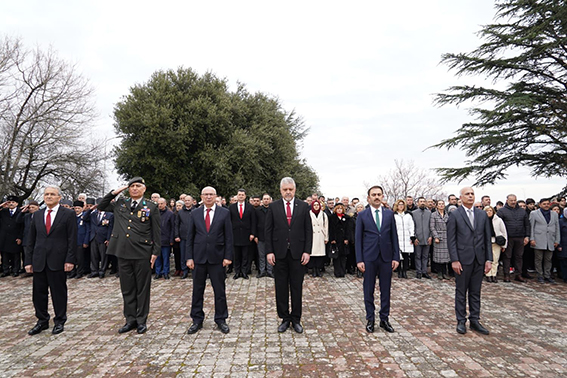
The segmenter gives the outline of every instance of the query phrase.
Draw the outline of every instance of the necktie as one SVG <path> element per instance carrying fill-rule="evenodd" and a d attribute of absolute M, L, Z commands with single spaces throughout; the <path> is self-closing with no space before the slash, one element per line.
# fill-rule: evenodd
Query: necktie
<path fill-rule="evenodd" d="M 12 208 L 10 211 L 10 216 L 12 217 L 14 213 L 14 211 Z"/>
<path fill-rule="evenodd" d="M 378 230 L 379 232 L 380 230 L 380 213 L 378 209 L 376 209 L 375 212 L 376 223 Z"/>
<path fill-rule="evenodd" d="M 469 219 L 472 227 L 473 227 L 474 230 L 474 218 L 473 211 L 474 210 L 470 209 L 468 211 L 467 209 Z"/>
<path fill-rule="evenodd" d="M 242 219 L 243 215 L 243 204 L 238 204 L 240 205 L 239 216 L 240 214 L 240 219 Z"/>
<path fill-rule="evenodd" d="M 211 209 L 206 209 L 207 213 L 206 214 L 205 219 L 206 229 L 208 233 L 210 229 L 210 213 Z"/>
<path fill-rule="evenodd" d="M 131 211 L 134 211 L 137 206 L 137 201 L 134 201 L 132 202 Z"/>
<path fill-rule="evenodd" d="M 102 212 L 99 211 L 98 223 L 100 223 L 102 219 L 103 215 Z"/>
<path fill-rule="evenodd" d="M 51 226 L 51 214 L 52 210 L 48 210 L 48 213 L 46 217 L 46 223 L 45 223 L 47 234 L 49 234 Z"/>
<path fill-rule="evenodd" d="M 286 211 L 286 215 L 288 223 L 288 226 L 290 226 L 291 222 L 292 215 L 291 211 L 290 202 L 287 202 Z"/>

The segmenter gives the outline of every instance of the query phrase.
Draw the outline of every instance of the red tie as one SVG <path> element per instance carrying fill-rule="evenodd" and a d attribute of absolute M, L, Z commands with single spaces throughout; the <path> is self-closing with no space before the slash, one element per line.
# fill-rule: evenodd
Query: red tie
<path fill-rule="evenodd" d="M 208 233 L 210 229 L 210 213 L 211 209 L 206 209 L 207 213 L 206 214 L 205 219 L 206 229 Z"/>
<path fill-rule="evenodd" d="M 46 223 L 45 223 L 47 234 L 49 234 L 51 226 L 51 214 L 52 210 L 48 210 L 48 213 L 46 217 Z"/>
<path fill-rule="evenodd" d="M 292 215 L 291 211 L 290 202 L 287 202 L 286 213 L 288 224 L 290 227 Z"/>
<path fill-rule="evenodd" d="M 240 213 L 240 219 L 242 219 L 243 215 L 243 204 L 240 204 L 240 210 L 239 215 Z"/>

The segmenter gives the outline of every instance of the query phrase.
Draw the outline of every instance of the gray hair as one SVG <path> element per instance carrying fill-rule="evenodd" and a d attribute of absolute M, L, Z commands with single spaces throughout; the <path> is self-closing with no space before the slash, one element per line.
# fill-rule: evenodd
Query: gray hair
<path fill-rule="evenodd" d="M 214 195 L 218 194 L 217 193 L 215 188 L 211 186 L 207 186 L 203 188 L 201 192 L 202 195 L 204 193 L 202 192 L 206 189 L 212 189 L 214 191 Z"/>
<path fill-rule="evenodd" d="M 175 202 L 177 206 L 179 204 L 180 205 L 184 205 L 184 201 L 180 200 L 178 200 Z"/>
<path fill-rule="evenodd" d="M 57 192 L 59 196 L 62 196 L 62 192 L 59 186 L 53 185 L 49 185 L 45 187 L 44 191 L 49 188 L 57 190 Z"/>
<path fill-rule="evenodd" d="M 289 184 L 293 185 L 294 188 L 296 188 L 296 184 L 293 178 L 289 177 L 283 177 L 280 183 L 280 190 L 285 184 Z"/>

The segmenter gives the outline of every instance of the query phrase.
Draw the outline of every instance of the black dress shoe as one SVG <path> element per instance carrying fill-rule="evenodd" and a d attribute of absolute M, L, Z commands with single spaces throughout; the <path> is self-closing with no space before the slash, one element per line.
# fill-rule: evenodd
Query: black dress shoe
<path fill-rule="evenodd" d="M 249 278 L 248 274 L 242 274 L 241 277 L 243 277 L 245 279 L 249 279 Z"/>
<path fill-rule="evenodd" d="M 147 327 L 146 324 L 141 324 L 137 326 L 137 332 L 138 334 L 142 334 L 146 332 L 147 331 Z"/>
<path fill-rule="evenodd" d="M 126 323 L 123 327 L 118 330 L 119 335 L 120 334 L 125 333 L 137 328 L 137 324 L 135 323 L 131 323 L 133 324 Z"/>
<path fill-rule="evenodd" d="M 477 321 L 470 321 L 470 326 L 471 330 L 473 330 L 484 335 L 488 335 L 489 333 L 489 331 Z"/>
<path fill-rule="evenodd" d="M 366 327 L 366 331 L 369 333 L 373 333 L 375 328 L 375 321 L 373 320 L 368 320 L 367 323 Z"/>
<path fill-rule="evenodd" d="M 193 323 L 189 328 L 187 332 L 189 334 L 193 334 L 197 332 L 198 330 L 202 328 L 202 323 Z"/>
<path fill-rule="evenodd" d="M 241 274 L 240 273 L 236 273 L 233 277 L 234 281 L 235 280 L 241 277 Z"/>
<path fill-rule="evenodd" d="M 292 326 L 295 332 L 299 333 L 303 333 L 303 329 L 302 325 L 298 322 L 294 322 L 293 321 Z"/>
<path fill-rule="evenodd" d="M 98 273 L 90 273 L 88 276 L 88 278 L 93 278 L 98 277 Z"/>
<path fill-rule="evenodd" d="M 266 272 L 266 276 L 270 278 L 274 278 L 274 277 L 273 273 L 268 272 L 267 274 Z"/>
<path fill-rule="evenodd" d="M 416 275 L 416 279 L 421 279 L 422 278 L 422 274 L 421 273 L 417 273 Z"/>
<path fill-rule="evenodd" d="M 106 276 L 105 275 L 104 273 L 100 273 L 99 276 L 100 279 L 102 279 Z"/>
<path fill-rule="evenodd" d="M 424 277 L 422 278 L 431 279 L 432 279 L 431 276 L 430 276 L 426 273 L 425 272 L 422 276 Z"/>
<path fill-rule="evenodd" d="M 52 334 L 54 334 L 54 335 L 62 333 L 64 330 L 64 325 L 62 324 L 55 324 L 52 330 Z"/>
<path fill-rule="evenodd" d="M 181 277 L 181 279 L 186 279 L 188 276 L 188 272 L 184 272 Z"/>
<path fill-rule="evenodd" d="M 156 280 L 157 280 L 163 276 L 160 274 L 156 274 L 154 278 Z"/>
<path fill-rule="evenodd" d="M 388 320 L 381 320 L 379 326 L 389 333 L 393 333 L 394 331 L 393 327 L 391 325 Z"/>
<path fill-rule="evenodd" d="M 225 334 L 228 334 L 230 331 L 229 327 L 226 322 L 221 322 L 223 323 L 217 323 L 217 325 L 220 331 Z"/>
<path fill-rule="evenodd" d="M 459 334 L 465 334 L 467 332 L 466 329 L 466 325 L 465 327 L 466 321 L 462 320 L 460 322 L 459 320 L 456 329 Z"/>
<path fill-rule="evenodd" d="M 33 328 L 28 331 L 28 335 L 34 335 L 38 334 L 44 330 L 48 329 L 48 325 L 47 323 L 43 324 L 37 323 Z"/>
<path fill-rule="evenodd" d="M 164 279 L 169 280 L 170 278 L 169 274 L 164 274 Z"/>
<path fill-rule="evenodd" d="M 19 273 L 17 272 L 15 272 L 13 273 L 12 274 L 13 277 L 18 277 L 19 275 Z"/>
<path fill-rule="evenodd" d="M 278 332 L 281 333 L 285 332 L 289 327 L 290 325 L 290 321 L 288 320 L 284 320 L 280 325 L 278 328 Z"/>

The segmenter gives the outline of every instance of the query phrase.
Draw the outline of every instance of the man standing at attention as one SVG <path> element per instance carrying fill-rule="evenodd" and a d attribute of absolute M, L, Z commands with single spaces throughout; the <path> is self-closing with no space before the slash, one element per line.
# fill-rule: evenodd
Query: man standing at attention
<path fill-rule="evenodd" d="M 77 236 L 77 225 L 74 211 L 60 206 L 61 192 L 59 188 L 54 186 L 47 186 L 44 192 L 44 201 L 47 208 L 37 211 L 31 221 L 28 246 L 25 257 L 25 268 L 27 273 L 33 273 L 33 282 L 32 295 L 35 312 L 38 322 L 27 334 L 34 335 L 47 329 L 49 324 L 48 301 L 48 290 L 50 291 L 55 315 L 52 334 L 58 334 L 64 331 L 64 325 L 66 321 L 67 297 L 66 272 L 70 272 L 74 268 Z"/>
<path fill-rule="evenodd" d="M 127 323 L 117 332 L 124 333 L 136 329 L 139 334 L 145 333 L 147 329 L 146 322 L 149 311 L 150 299 L 151 270 L 157 257 L 161 251 L 161 227 L 159 211 L 155 203 L 143 198 L 146 188 L 144 178 L 136 177 L 129 181 L 128 185 L 117 189 L 107 194 L 98 206 L 98 210 L 114 212 L 114 226 L 108 247 L 107 254 L 117 256 L 120 275 L 120 283 L 124 304 L 124 315 Z M 119 198 L 114 202 L 110 201 L 127 188 L 130 195 L 129 199 Z"/>
<path fill-rule="evenodd" d="M 381 305 L 380 312 L 380 327 L 391 333 L 395 331 L 389 322 L 390 300 L 390 293 L 392 273 L 398 267 L 400 258 L 397 230 L 393 211 L 382 207 L 383 193 L 382 187 L 375 185 L 368 190 L 368 202 L 371 206 L 358 214 L 356 225 L 355 246 L 357 265 L 358 269 L 364 273 L 363 289 L 367 323 L 366 330 L 370 333 L 374 332 L 375 322 L 375 313 L 374 296 L 376 276 L 379 280 Z"/>
<path fill-rule="evenodd" d="M 470 328 L 482 334 L 488 335 L 489 331 L 479 323 L 481 299 L 480 298 L 483 275 L 492 269 L 492 252 L 491 237 L 492 233 L 489 219 L 485 211 L 473 207 L 475 199 L 474 190 L 470 187 L 461 188 L 460 195 L 462 205 L 451 213 L 447 222 L 447 235 L 449 252 L 456 280 L 455 307 L 457 322 L 457 333 L 466 334 L 466 298 L 469 297 L 469 314 Z"/>
<path fill-rule="evenodd" d="M 296 186 L 295 181 L 290 177 L 284 177 L 280 183 L 281 199 L 271 203 L 269 207 L 265 222 L 265 246 L 268 263 L 274 266 L 275 288 L 278 317 L 282 319 L 282 323 L 278 328 L 278 332 L 285 332 L 291 324 L 297 333 L 303 333 L 303 328 L 300 322 L 302 313 L 302 287 L 305 270 L 304 266 L 309 262 L 312 245 L 313 234 L 309 204 L 295 198 Z M 290 291 L 291 293 L 291 313 L 289 308 Z"/>
<path fill-rule="evenodd" d="M 189 219 L 187 245 L 187 266 L 193 270 L 193 288 L 191 314 L 193 323 L 188 330 L 187 334 L 193 334 L 202 328 L 204 319 L 203 300 L 207 275 L 210 279 L 215 298 L 215 312 L 214 321 L 222 333 L 229 333 L 229 327 L 226 322 L 228 311 L 225 290 L 225 267 L 231 264 L 233 256 L 233 236 L 229 210 L 215 204 L 216 190 L 209 186 L 202 189 L 201 196 L 204 205 L 192 211 Z"/>
<path fill-rule="evenodd" d="M 249 279 L 248 272 L 251 266 L 250 253 L 249 254 L 250 245 L 256 234 L 256 211 L 252 204 L 246 202 L 246 193 L 244 189 L 238 189 L 237 198 L 237 202 L 229 206 L 229 210 L 231 215 L 231 223 L 233 228 L 234 244 L 234 279 L 242 278 Z"/>

